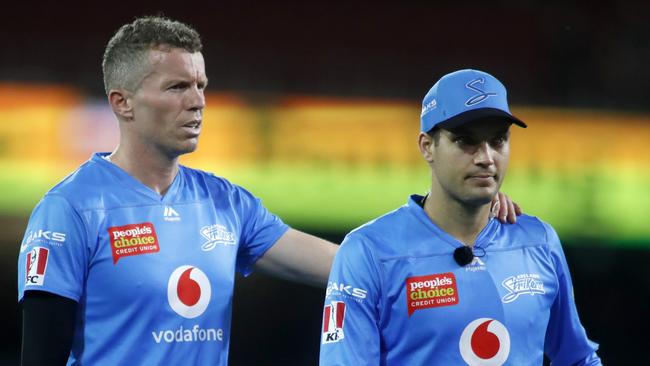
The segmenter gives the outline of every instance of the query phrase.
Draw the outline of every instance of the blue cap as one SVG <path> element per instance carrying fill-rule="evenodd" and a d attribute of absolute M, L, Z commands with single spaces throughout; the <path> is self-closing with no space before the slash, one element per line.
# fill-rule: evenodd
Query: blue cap
<path fill-rule="evenodd" d="M 471 121 L 488 117 L 495 117 L 508 121 L 525 128 L 526 124 L 511 114 L 508 106 L 506 89 L 500 81 L 491 75 L 481 71 L 469 69 L 464 69 L 446 75 L 436 82 L 426 95 L 423 101 L 421 116 L 421 132 L 427 132 L 436 127 L 450 129 Z"/>

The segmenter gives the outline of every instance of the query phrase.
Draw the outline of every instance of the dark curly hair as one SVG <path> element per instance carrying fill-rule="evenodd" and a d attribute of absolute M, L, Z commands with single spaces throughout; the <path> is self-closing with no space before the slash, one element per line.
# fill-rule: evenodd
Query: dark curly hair
<path fill-rule="evenodd" d="M 108 42 L 103 56 L 102 67 L 106 94 L 112 89 L 122 88 L 131 91 L 136 90 L 149 65 L 147 57 L 148 51 L 153 49 L 180 48 L 192 53 L 201 51 L 202 45 L 198 32 L 189 25 L 160 16 L 148 16 L 138 18 L 131 23 L 123 25 Z"/>

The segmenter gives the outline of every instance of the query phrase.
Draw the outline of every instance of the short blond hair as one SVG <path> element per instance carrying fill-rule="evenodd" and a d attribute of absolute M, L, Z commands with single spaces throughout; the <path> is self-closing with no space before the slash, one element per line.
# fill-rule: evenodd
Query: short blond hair
<path fill-rule="evenodd" d="M 150 50 L 160 48 L 180 48 L 192 53 L 201 51 L 202 45 L 198 32 L 189 25 L 160 16 L 147 16 L 138 18 L 131 23 L 123 25 L 108 42 L 103 56 L 102 67 L 105 90 L 107 94 L 113 89 L 125 89 L 131 91 L 136 90 L 149 65 L 147 57 Z"/>

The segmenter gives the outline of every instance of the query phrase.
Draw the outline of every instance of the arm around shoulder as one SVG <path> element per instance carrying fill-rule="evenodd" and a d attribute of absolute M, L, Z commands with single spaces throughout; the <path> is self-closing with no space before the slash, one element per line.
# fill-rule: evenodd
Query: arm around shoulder
<path fill-rule="evenodd" d="M 338 249 L 338 245 L 312 235 L 293 229 L 288 229 L 275 243 L 255 264 L 257 270 L 283 279 L 315 286 L 325 287 L 333 259 Z"/>

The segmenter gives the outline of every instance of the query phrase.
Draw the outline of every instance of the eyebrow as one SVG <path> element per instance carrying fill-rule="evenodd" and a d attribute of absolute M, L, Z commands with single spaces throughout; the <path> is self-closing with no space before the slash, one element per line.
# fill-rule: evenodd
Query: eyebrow
<path fill-rule="evenodd" d="M 192 83 L 186 78 L 178 77 L 174 77 L 164 81 L 165 84 L 188 83 Z M 206 77 L 205 79 L 197 81 L 200 83 L 204 83 L 202 84 L 206 85 L 208 84 L 208 78 Z"/>

